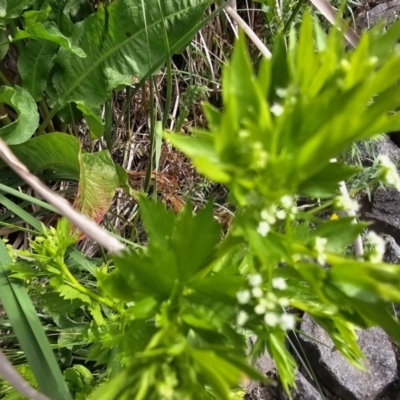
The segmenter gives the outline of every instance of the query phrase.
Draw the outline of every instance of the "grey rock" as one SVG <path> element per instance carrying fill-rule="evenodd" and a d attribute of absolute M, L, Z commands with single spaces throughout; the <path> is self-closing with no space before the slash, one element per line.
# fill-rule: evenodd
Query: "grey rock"
<path fill-rule="evenodd" d="M 400 192 L 392 188 L 380 188 L 371 195 L 371 200 L 370 202 L 367 196 L 360 200 L 361 209 L 360 210 L 361 219 L 371 222 L 370 229 L 374 230 L 376 233 L 381 235 L 386 234 L 392 236 L 397 243 L 400 243 Z"/>
<path fill-rule="evenodd" d="M 259 382 L 255 381 L 249 381 L 246 386 L 247 393 L 245 397 L 246 400 L 274 400 L 278 399 L 278 391 L 276 387 Z M 255 361 L 254 365 L 259 371 L 268 376 L 274 375 L 276 366 L 267 351 L 262 355 Z M 248 342 L 249 348 L 249 352 L 256 341 L 256 337 L 251 337 Z"/>
<path fill-rule="evenodd" d="M 385 253 L 383 258 L 384 262 L 391 264 L 400 264 L 400 247 L 396 242 L 394 238 L 389 235 L 382 235 L 383 239 L 384 239 L 386 244 L 386 248 Z"/>
<path fill-rule="evenodd" d="M 322 400 L 321 396 L 312 384 L 297 370 L 295 372 L 295 381 L 297 389 L 296 392 L 294 389 L 291 393 L 291 400 Z M 282 389 L 281 396 L 281 400 L 290 400 L 286 393 Z"/>
<path fill-rule="evenodd" d="M 360 13 L 357 20 L 357 26 L 359 30 L 369 29 L 376 25 L 380 21 L 385 20 L 385 26 L 388 26 L 392 24 L 398 19 L 400 12 L 400 1 L 398 0 L 388 2 L 384 2 L 371 9 Z"/>
<path fill-rule="evenodd" d="M 387 136 L 385 135 L 377 140 L 365 142 L 361 142 L 357 144 L 359 151 L 359 160 L 364 167 L 368 167 L 372 165 L 375 158 L 379 155 L 386 155 L 395 165 L 399 164 L 400 160 L 400 148 Z"/>
<path fill-rule="evenodd" d="M 303 348 L 314 371 L 329 390 L 342 399 L 349 400 L 373 400 L 379 398 L 397 378 L 397 367 L 395 355 L 390 341 L 386 333 L 378 327 L 360 331 L 358 342 L 366 357 L 365 364 L 367 372 L 361 371 L 351 365 L 334 347 L 333 343 L 325 330 L 318 326 L 311 317 L 305 314 L 300 328 L 307 336 L 300 335 Z"/>

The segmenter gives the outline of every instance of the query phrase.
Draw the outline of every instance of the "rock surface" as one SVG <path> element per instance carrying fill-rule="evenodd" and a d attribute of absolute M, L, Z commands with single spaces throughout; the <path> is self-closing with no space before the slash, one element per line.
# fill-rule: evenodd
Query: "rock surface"
<path fill-rule="evenodd" d="M 259 382 L 255 381 L 250 381 L 246 386 L 247 393 L 244 400 L 274 400 L 278 399 L 278 391 L 277 387 L 276 387 Z M 257 359 L 254 365 L 259 371 L 268 376 L 272 376 L 275 372 L 275 364 L 269 355 L 267 351 Z M 253 337 L 249 339 L 249 350 L 252 348 L 257 338 Z"/>
<path fill-rule="evenodd" d="M 386 234 L 392 236 L 397 243 L 400 243 L 400 193 L 396 189 L 390 188 L 384 189 L 380 188 L 371 195 L 371 201 L 369 201 L 367 196 L 360 201 L 361 207 L 360 213 L 363 221 L 364 220 L 372 222 L 370 228 L 379 234 Z"/>
<path fill-rule="evenodd" d="M 388 136 L 384 136 L 378 140 L 370 141 L 368 143 L 362 142 L 358 143 L 357 146 L 360 152 L 360 160 L 363 166 L 366 167 L 373 165 L 373 160 L 379 155 L 386 155 L 395 165 L 399 164 L 400 160 L 400 149 Z"/>
<path fill-rule="evenodd" d="M 334 345 L 326 332 L 314 322 L 310 316 L 305 315 L 300 328 L 308 337 L 301 335 L 301 342 L 314 371 L 329 390 L 340 398 L 346 400 L 373 400 L 379 398 L 397 378 L 397 364 L 392 345 L 386 333 L 378 327 L 360 331 L 358 342 L 366 357 L 366 365 L 368 372 L 361 371 L 352 366 L 339 352 L 334 349 Z M 311 341 L 310 337 L 316 339 Z"/>
<path fill-rule="evenodd" d="M 390 264 L 400 264 L 400 247 L 396 242 L 394 238 L 389 235 L 382 235 L 383 239 L 385 240 L 386 246 L 385 255 L 384 253 L 383 261 Z"/>
<path fill-rule="evenodd" d="M 380 21 L 385 20 L 385 26 L 388 26 L 392 24 L 398 19 L 400 12 L 400 0 L 393 0 L 395 1 L 384 2 L 369 10 L 365 10 L 364 12 L 360 13 L 357 19 L 357 26 L 358 30 L 367 30 L 371 28 L 375 25 Z"/>
<path fill-rule="evenodd" d="M 312 384 L 297 370 L 295 372 L 295 382 L 297 387 L 297 391 L 291 391 L 291 400 L 322 400 L 321 396 Z M 283 400 L 290 400 L 286 393 L 282 389 L 280 398 Z"/>

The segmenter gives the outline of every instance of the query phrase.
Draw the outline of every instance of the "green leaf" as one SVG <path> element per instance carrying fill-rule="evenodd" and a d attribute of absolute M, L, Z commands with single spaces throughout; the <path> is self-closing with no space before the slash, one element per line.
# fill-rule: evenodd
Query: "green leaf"
<path fill-rule="evenodd" d="M 194 217 L 192 213 L 192 207 L 188 203 L 177 219 L 172 236 L 171 246 L 176 256 L 178 269 L 181 281 L 185 282 L 191 278 L 199 271 L 209 265 L 214 259 L 216 255 L 217 244 L 219 243 L 221 231 L 218 223 L 214 220 L 213 213 L 213 205 L 210 201 L 206 208 L 197 213 Z"/>
<path fill-rule="evenodd" d="M 2 18 L 6 18 L 9 19 L 19 17 L 23 10 L 24 10 L 28 8 L 33 4 L 34 0 L 6 0 L 6 7 L 5 16 L 4 14 L 4 10 L 1 16 Z"/>
<path fill-rule="evenodd" d="M 41 40 L 29 40 L 19 53 L 18 62 L 18 70 L 20 73 L 22 80 L 22 87 L 29 92 L 36 102 L 41 99 L 43 91 L 45 90 L 49 73 L 54 64 L 54 59 L 58 46 L 52 42 Z"/>
<path fill-rule="evenodd" d="M 115 166 L 108 151 L 103 151 L 95 153 L 81 153 L 79 157 L 80 165 L 80 173 L 78 195 L 75 202 L 75 208 L 96 222 L 99 223 L 107 212 L 110 206 L 119 183 L 119 181 Z"/>
<path fill-rule="evenodd" d="M 11 146 L 13 152 L 27 167 L 33 173 L 38 174 L 46 170 L 50 170 L 64 173 L 74 180 L 79 180 L 80 169 L 78 157 L 80 149 L 80 141 L 73 136 L 62 133 L 52 133 L 37 137 L 19 145 Z M 4 162 L 0 162 L 0 168 L 5 166 Z"/>
<path fill-rule="evenodd" d="M 333 163 L 329 163 L 321 170 L 318 173 L 301 183 L 298 189 L 299 193 L 308 196 L 318 198 L 328 198 L 338 193 L 339 182 L 347 180 L 356 174 L 356 173 L 361 171 L 361 169 L 341 164 Z"/>
<path fill-rule="evenodd" d="M 60 96 L 60 103 L 64 104 L 71 101 L 82 102 L 89 108 L 99 106 L 108 99 L 111 90 L 121 85 L 131 85 L 137 78 L 141 79 L 150 71 L 161 66 L 168 53 L 160 30 L 165 23 L 171 53 L 180 49 L 190 41 L 187 34 L 199 21 L 206 7 L 210 4 L 212 0 L 175 0 L 163 3 L 162 11 L 159 6 L 158 0 L 148 0 L 141 2 L 134 0 L 115 0 L 107 8 L 107 14 L 103 6 L 99 6 L 97 12 L 80 23 L 74 25 L 71 38 L 72 43 L 80 47 L 87 54 L 87 58 L 80 58 L 62 47 L 56 59 L 62 70 L 56 76 L 54 81 Z"/>
<path fill-rule="evenodd" d="M 8 38 L 6 33 L 5 30 L 1 30 L 0 33 L 0 43 L 2 43 L 2 45 L 0 47 L 0 60 L 1 60 L 5 57 L 8 52 L 9 49 Z"/>
<path fill-rule="evenodd" d="M 11 261 L 4 244 L 0 239 L 0 299 L 19 341 L 41 391 L 49 397 L 55 400 L 72 400 L 67 388 L 55 357 L 54 356 L 32 303 L 22 284 L 10 278 L 8 267 Z"/>
<path fill-rule="evenodd" d="M 104 125 L 102 119 L 100 110 L 93 110 L 88 108 L 83 104 L 77 103 L 77 107 L 83 114 L 85 119 L 89 126 L 90 135 L 92 139 L 99 139 L 104 133 Z"/>
<path fill-rule="evenodd" d="M 339 252 L 343 251 L 346 246 L 352 243 L 359 234 L 366 228 L 367 224 L 365 223 L 354 223 L 354 218 L 342 218 L 338 220 L 327 221 L 318 226 L 315 230 L 311 232 L 313 237 L 323 237 L 327 239 L 326 250 L 334 252 Z"/>
<path fill-rule="evenodd" d="M 47 22 L 41 23 L 37 22 L 32 25 L 28 24 L 24 26 L 24 30 L 17 29 L 14 35 L 13 40 L 14 42 L 19 40 L 28 39 L 36 39 L 49 41 L 58 45 L 67 50 L 75 54 L 79 57 L 86 57 L 85 52 L 80 48 L 76 46 L 72 45 L 71 41 L 60 32 L 57 27 L 55 23 L 51 22 Z"/>
<path fill-rule="evenodd" d="M 13 87 L 3 86 L 0 89 L 0 103 L 4 103 L 15 109 L 17 115 L 17 119 L 8 125 L 0 129 L 0 137 L 10 145 L 18 144 L 26 142 L 33 134 L 36 130 L 38 126 L 39 120 L 36 103 L 29 93 L 23 89 L 17 86 Z"/>

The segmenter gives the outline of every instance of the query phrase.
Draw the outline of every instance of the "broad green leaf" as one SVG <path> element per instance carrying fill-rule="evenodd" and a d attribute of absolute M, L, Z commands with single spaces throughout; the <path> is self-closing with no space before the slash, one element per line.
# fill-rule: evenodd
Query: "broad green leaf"
<path fill-rule="evenodd" d="M 4 14 L 4 6 L 3 8 L 1 17 L 9 19 L 19 17 L 22 12 L 23 11 L 28 8 L 33 4 L 34 0 L 6 0 L 5 2 L 6 6 L 5 15 Z"/>
<path fill-rule="evenodd" d="M 71 179 L 79 180 L 79 174 L 80 168 L 78 158 L 80 148 L 80 144 L 79 140 L 72 136 L 62 133 L 52 133 L 37 137 L 19 145 L 11 146 L 12 150 L 17 157 L 22 160 L 29 170 L 37 175 L 45 170 L 50 170 L 60 172 L 69 175 Z M 0 162 L 0 168 L 5 166 L 4 162 Z"/>
<path fill-rule="evenodd" d="M 38 127 L 39 119 L 39 115 L 37 111 L 37 107 L 35 101 L 27 91 L 17 86 L 13 87 L 3 86 L 0 89 L 0 102 L 8 105 L 16 111 L 17 119 L 8 125 L 0 129 L 0 136 L 7 144 L 12 145 L 23 143 L 27 141 L 34 133 Z"/>
<path fill-rule="evenodd" d="M 80 168 L 80 172 L 78 196 L 75 201 L 75 207 L 85 215 L 96 222 L 99 223 L 107 212 L 110 206 L 119 182 L 115 166 L 108 151 L 104 151 L 93 153 L 83 153 L 79 155 Z"/>
<path fill-rule="evenodd" d="M 67 388 L 56 359 L 53 354 L 39 319 L 31 301 L 21 282 L 15 281 L 9 277 L 9 266 L 11 261 L 4 243 L 0 240 L 0 299 L 15 332 L 37 382 L 41 391 L 49 397 L 55 400 L 72 400 Z"/>
<path fill-rule="evenodd" d="M 73 45 L 70 40 L 61 33 L 53 22 L 48 22 L 40 23 L 38 22 L 31 25 L 24 26 L 24 30 L 17 30 L 14 35 L 13 40 L 14 41 L 25 39 L 37 39 L 49 41 L 53 43 L 57 44 L 68 51 L 70 51 L 79 57 L 86 57 L 85 53 L 82 49 L 78 47 Z"/>
<path fill-rule="evenodd" d="M 54 63 L 54 57 L 56 54 L 58 48 L 57 44 L 48 41 L 40 40 L 29 40 L 19 53 L 18 62 L 18 67 L 22 80 L 22 87 L 29 92 L 35 101 L 39 101 L 46 87 L 49 73 Z"/>
<path fill-rule="evenodd" d="M 162 11 L 157 0 L 147 0 L 142 2 L 131 0 L 115 0 L 107 8 L 107 14 L 104 6 L 100 5 L 96 13 L 73 27 L 71 41 L 85 52 L 87 58 L 81 58 L 62 47 L 56 59 L 61 69 L 54 79 L 60 98 L 61 104 L 73 101 L 80 101 L 90 108 L 101 105 L 108 99 L 111 90 L 121 85 L 130 85 L 143 77 L 156 66 L 160 67 L 165 59 L 168 52 L 165 46 L 165 42 L 160 32 L 164 23 L 167 28 L 167 35 L 171 53 L 180 49 L 189 42 L 186 35 L 199 20 L 211 0 L 175 0 L 162 3 Z"/>

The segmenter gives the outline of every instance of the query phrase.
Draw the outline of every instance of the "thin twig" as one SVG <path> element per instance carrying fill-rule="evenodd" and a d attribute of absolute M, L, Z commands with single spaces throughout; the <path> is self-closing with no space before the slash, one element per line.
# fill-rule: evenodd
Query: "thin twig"
<path fill-rule="evenodd" d="M 225 8 L 226 11 L 232 18 L 243 30 L 247 35 L 253 42 L 255 45 L 266 58 L 271 58 L 272 56 L 271 52 L 269 50 L 266 46 L 259 38 L 246 22 L 238 15 L 236 11 L 232 9 L 233 8 L 229 5 L 228 4 Z"/>
<path fill-rule="evenodd" d="M 37 391 L 32 387 L 30 385 L 20 374 L 13 366 L 0 350 L 0 375 L 13 387 L 21 394 L 25 397 L 35 400 L 50 400 L 48 397 Z"/>
<path fill-rule="evenodd" d="M 346 26 L 346 22 L 340 17 L 335 9 L 325 0 L 310 0 L 311 2 L 321 13 L 332 25 L 336 25 L 339 23 L 340 28 Z M 358 44 L 360 39 L 356 32 L 349 27 L 347 27 L 344 34 L 347 41 L 355 48 Z"/>
<path fill-rule="evenodd" d="M 46 186 L 21 163 L 12 152 L 3 140 L 0 139 L 0 156 L 9 167 L 11 168 L 41 196 L 49 203 L 55 207 L 59 213 L 67 218 L 82 232 L 112 253 L 118 254 L 124 250 L 125 246 L 96 223 L 74 209 L 67 200 L 57 194 Z"/>

